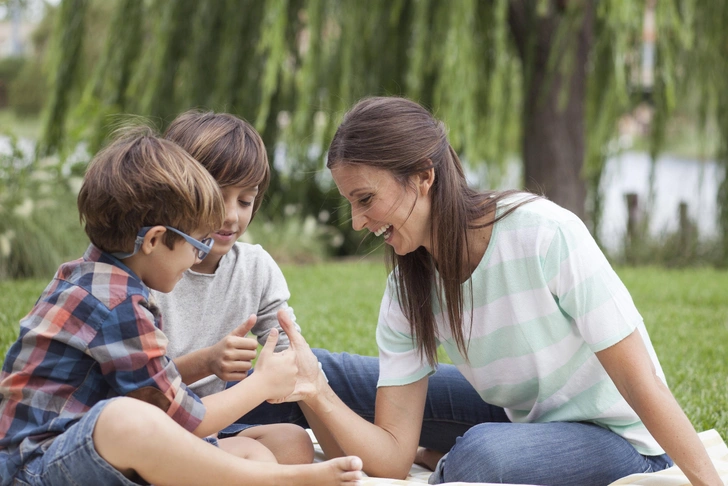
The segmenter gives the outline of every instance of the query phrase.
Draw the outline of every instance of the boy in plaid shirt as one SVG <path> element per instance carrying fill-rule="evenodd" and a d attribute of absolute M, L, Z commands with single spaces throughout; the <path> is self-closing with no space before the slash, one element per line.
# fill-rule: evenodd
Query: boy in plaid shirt
<path fill-rule="evenodd" d="M 224 203 L 214 178 L 183 150 L 143 129 L 127 133 L 97 155 L 91 162 L 78 198 L 79 211 L 91 244 L 81 259 L 62 265 L 28 316 L 21 321 L 19 338 L 8 351 L 0 376 L 0 484 L 62 485 L 69 484 L 102 484 L 106 485 L 232 483 L 324 485 L 355 484 L 360 477 L 361 460 L 350 456 L 323 463 L 294 466 L 278 465 L 272 453 L 259 443 L 243 437 L 204 440 L 265 400 L 278 400 L 291 393 L 296 378 L 295 349 L 273 354 L 279 332 L 272 331 L 259 357 L 256 373 L 232 388 L 201 399 L 185 387 L 174 364 L 166 355 L 167 340 L 162 331 L 162 320 L 149 288 L 169 293 L 188 268 L 203 259 L 211 249 L 210 233 L 223 225 Z"/>

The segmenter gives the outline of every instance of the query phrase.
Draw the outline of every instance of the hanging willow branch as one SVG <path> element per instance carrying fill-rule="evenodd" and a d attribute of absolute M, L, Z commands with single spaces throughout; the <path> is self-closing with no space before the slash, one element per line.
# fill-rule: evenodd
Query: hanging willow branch
<path fill-rule="evenodd" d="M 592 219 L 598 220 L 598 189 L 601 171 L 616 135 L 616 120 L 641 100 L 633 69 L 639 62 L 645 1 L 623 0 L 460 0 L 453 2 L 434 0 L 117 0 L 101 62 L 89 80 L 75 76 L 82 51 L 84 14 L 88 3 L 107 0 L 63 0 L 59 11 L 52 68 L 54 78 L 41 145 L 46 152 L 61 148 L 71 107 L 74 120 L 93 128 L 97 142 L 105 138 L 109 114 L 125 111 L 167 120 L 183 110 L 195 107 L 229 111 L 252 121 L 265 137 L 273 160 L 275 143 L 285 135 L 288 160 L 304 189 L 279 195 L 282 201 L 322 191 L 310 174 L 321 168 L 324 148 L 343 112 L 360 97 L 381 94 L 410 96 L 430 108 L 449 125 L 452 144 L 470 165 L 502 165 L 509 154 L 520 153 L 529 165 L 554 164 L 552 172 L 577 171 L 575 182 L 560 181 L 556 188 L 537 180 L 557 202 L 588 184 L 594 197 Z M 656 9 L 658 38 L 656 75 L 652 98 L 656 111 L 651 150 L 654 156 L 664 144 L 665 123 L 686 91 L 688 73 L 701 73 L 696 84 L 705 119 L 719 119 L 721 160 L 728 161 L 728 103 L 723 85 L 728 73 L 727 0 L 658 0 Z M 576 136 L 571 153 L 549 142 L 549 129 Z M 570 83 L 578 69 L 586 70 L 583 89 Z M 526 141 L 543 140 L 543 145 L 526 150 Z M 584 203 L 577 198 L 570 208 L 579 214 Z M 322 207 L 312 205 L 305 210 L 316 215 Z M 552 116 L 553 123 L 532 122 L 537 119 Z M 728 242 L 728 211 L 723 213 Z M 728 191 L 724 184 L 721 194 L 725 203 Z M 587 46 L 587 56 L 577 48 Z"/>
<path fill-rule="evenodd" d="M 66 113 L 69 107 L 71 95 L 77 82 L 76 75 L 80 60 L 84 26 L 84 18 L 87 7 L 87 0 L 64 0 L 61 4 L 55 26 L 55 33 L 50 63 L 51 81 L 51 94 L 48 101 L 41 138 L 38 150 L 40 155 L 47 155 L 60 149 L 62 145 L 62 140 L 65 135 L 65 125 Z"/>

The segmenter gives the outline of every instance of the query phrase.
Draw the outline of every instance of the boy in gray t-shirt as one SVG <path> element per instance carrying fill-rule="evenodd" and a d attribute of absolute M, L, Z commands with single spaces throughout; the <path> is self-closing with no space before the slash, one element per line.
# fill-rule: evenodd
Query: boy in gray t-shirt
<path fill-rule="evenodd" d="M 155 295 L 164 316 L 164 331 L 169 338 L 168 354 L 173 358 L 185 383 L 202 397 L 225 388 L 227 382 L 239 381 L 247 376 L 259 342 L 263 344 L 272 328 L 280 329 L 275 313 L 284 308 L 295 321 L 292 309 L 287 304 L 290 294 L 282 272 L 270 255 L 260 246 L 238 242 L 259 208 L 270 179 L 270 171 L 263 141 L 253 127 L 237 117 L 222 113 L 189 111 L 178 116 L 166 131 L 165 138 L 178 144 L 206 167 L 219 184 L 225 201 L 226 215 L 223 227 L 212 235 L 215 244 L 204 262 L 189 269 L 172 293 Z M 453 365 L 441 365 L 430 379 L 427 410 L 420 444 L 445 453 L 470 426 L 494 418 L 486 416 L 481 399 Z M 280 462 L 304 462 L 312 460 L 310 440 L 302 427 L 307 427 L 307 421 L 297 403 L 263 404 L 223 431 L 219 436 L 240 435 L 255 438 L 272 450 Z M 373 419 L 379 363 L 377 358 L 314 349 L 332 388 L 347 405 L 365 418 Z M 276 351 L 289 347 L 288 337 L 281 333 Z M 441 397 L 457 397 L 456 401 L 443 401 Z M 250 330 L 258 339 L 244 337 Z"/>

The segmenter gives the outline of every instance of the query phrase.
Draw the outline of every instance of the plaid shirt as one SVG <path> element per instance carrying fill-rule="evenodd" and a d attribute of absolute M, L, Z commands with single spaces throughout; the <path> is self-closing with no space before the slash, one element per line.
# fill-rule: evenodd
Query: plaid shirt
<path fill-rule="evenodd" d="M 0 377 L 0 484 L 7 484 L 24 463 L 47 448 L 50 442 L 76 422 L 97 402 L 113 397 L 130 395 L 152 402 L 166 410 L 168 415 L 191 432 L 201 423 L 205 409 L 199 398 L 183 384 L 177 368 L 166 355 L 167 337 L 161 332 L 161 318 L 157 307 L 150 299 L 150 289 L 120 261 L 91 245 L 81 259 L 62 265 L 31 311 L 20 323 L 20 336 L 7 353 Z"/>

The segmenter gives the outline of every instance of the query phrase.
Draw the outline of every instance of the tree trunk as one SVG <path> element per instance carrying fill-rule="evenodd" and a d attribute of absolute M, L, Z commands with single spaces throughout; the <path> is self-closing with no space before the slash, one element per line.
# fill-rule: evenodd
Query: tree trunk
<path fill-rule="evenodd" d="M 594 6 L 591 0 L 582 3 L 582 19 L 561 48 L 554 45 L 561 23 L 566 20 L 565 7 L 566 0 L 553 2 L 550 11 L 544 15 L 535 14 L 535 2 L 527 0 L 511 0 L 509 11 L 509 22 L 524 68 L 524 102 L 522 128 L 522 139 L 525 186 L 530 191 L 543 194 L 556 203 L 570 210 L 584 220 L 585 215 L 586 183 L 581 176 L 585 153 L 585 110 L 588 56 L 593 43 Z M 573 66 L 562 73 L 561 65 L 565 55 L 573 55 Z M 551 59 L 553 48 L 560 48 L 555 59 Z M 573 54 L 567 51 L 574 48 Z"/>

